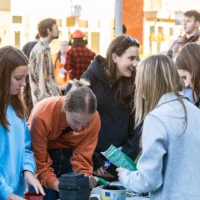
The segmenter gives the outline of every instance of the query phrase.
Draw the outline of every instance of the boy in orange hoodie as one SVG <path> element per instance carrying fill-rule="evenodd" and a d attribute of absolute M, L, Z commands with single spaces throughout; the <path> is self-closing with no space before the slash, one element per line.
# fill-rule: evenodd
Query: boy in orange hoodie
<path fill-rule="evenodd" d="M 30 129 L 32 140 L 32 149 L 35 155 L 37 166 L 37 172 L 38 178 L 43 186 L 46 194 L 45 199 L 53 199 L 58 198 L 58 194 L 59 190 L 58 186 L 59 182 L 58 178 L 65 173 L 71 172 L 82 173 L 89 177 L 90 187 L 94 187 L 96 183 L 95 179 L 91 176 L 93 171 L 92 156 L 96 146 L 98 138 L 98 134 L 100 127 L 100 120 L 98 112 L 96 111 L 97 105 L 95 96 L 88 86 L 90 84 L 83 80 L 75 81 L 70 81 L 73 85 L 71 90 L 67 94 L 66 96 L 55 97 L 51 97 L 38 102 L 31 115 L 28 122 Z"/>

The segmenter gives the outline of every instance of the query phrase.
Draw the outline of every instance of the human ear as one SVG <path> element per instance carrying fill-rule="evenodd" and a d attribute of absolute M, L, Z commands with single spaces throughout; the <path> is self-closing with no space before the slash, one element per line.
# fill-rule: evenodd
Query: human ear
<path fill-rule="evenodd" d="M 51 32 L 49 28 L 47 28 L 47 33 L 49 34 Z"/>
<path fill-rule="evenodd" d="M 198 28 L 200 26 L 200 22 L 198 21 L 196 21 L 195 26 L 196 24 L 196 28 Z"/>
<path fill-rule="evenodd" d="M 117 60 L 118 56 L 114 53 L 113 52 L 112 57 L 113 60 L 116 64 L 117 62 Z"/>

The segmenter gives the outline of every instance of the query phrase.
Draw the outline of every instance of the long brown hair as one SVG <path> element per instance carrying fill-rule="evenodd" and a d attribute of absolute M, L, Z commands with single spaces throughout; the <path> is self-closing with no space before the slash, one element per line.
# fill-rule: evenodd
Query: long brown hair
<path fill-rule="evenodd" d="M 178 100 L 182 105 L 184 109 L 185 115 L 186 125 L 187 121 L 186 109 L 183 101 L 179 93 L 179 92 L 183 87 L 183 83 L 179 76 L 174 64 L 172 60 L 168 56 L 162 55 L 154 55 L 149 57 L 142 62 L 137 69 L 136 82 L 135 106 L 136 111 L 135 118 L 136 123 L 136 127 L 141 124 L 148 113 L 154 109 L 157 105 L 160 99 L 164 94 L 173 92 L 177 96 Z"/>
<path fill-rule="evenodd" d="M 191 75 L 191 79 L 193 95 L 193 99 L 197 100 L 200 96 L 200 44 L 194 43 L 189 43 L 181 50 L 175 61 L 177 69 L 179 70 L 179 69 L 188 71 Z"/>
<path fill-rule="evenodd" d="M 107 50 L 106 57 L 105 71 L 106 71 L 111 81 L 115 83 L 117 80 L 117 68 L 116 64 L 113 59 L 112 56 L 113 53 L 120 57 L 129 47 L 134 46 L 138 48 L 139 48 L 139 43 L 135 40 L 129 40 L 127 36 L 120 36 L 116 38 L 115 38 L 110 44 Z M 131 77 L 130 78 L 126 77 L 122 77 L 117 83 L 118 83 L 118 85 L 115 96 L 116 101 L 120 107 L 127 108 L 129 108 L 133 98 L 134 94 L 134 88 L 135 74 L 135 70 L 134 70 Z"/>
<path fill-rule="evenodd" d="M 11 74 L 17 67 L 22 66 L 28 65 L 28 60 L 24 53 L 18 49 L 11 46 L 6 46 L 1 48 L 0 49 L 0 85 L 1 83 L 0 90 L 0 125 L 3 125 L 6 130 L 9 130 L 8 126 L 9 128 L 10 123 L 7 119 L 6 116 L 6 112 L 9 104 L 11 105 L 15 112 L 18 117 L 23 118 L 24 118 L 27 111 L 27 109 L 23 99 L 23 96 L 20 91 L 20 93 L 16 95 L 10 95 Z"/>

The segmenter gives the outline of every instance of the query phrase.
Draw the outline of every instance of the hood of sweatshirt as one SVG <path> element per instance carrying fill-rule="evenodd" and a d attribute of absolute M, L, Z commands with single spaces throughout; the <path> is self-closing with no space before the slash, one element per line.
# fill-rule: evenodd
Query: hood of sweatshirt
<path fill-rule="evenodd" d="M 88 70 L 100 80 L 106 83 L 109 83 L 109 80 L 106 74 L 105 73 L 104 69 L 105 65 L 105 58 L 99 55 L 97 56 L 96 56 L 94 60 L 89 66 L 87 70 Z"/>

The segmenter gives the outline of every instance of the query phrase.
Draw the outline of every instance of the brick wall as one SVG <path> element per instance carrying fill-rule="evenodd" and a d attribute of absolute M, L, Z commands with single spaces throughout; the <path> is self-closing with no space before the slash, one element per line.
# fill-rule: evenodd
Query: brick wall
<path fill-rule="evenodd" d="M 127 34 L 138 39 L 141 45 L 142 45 L 143 29 L 143 9 L 144 1 L 142 0 L 123 0 L 123 17 L 122 21 L 125 25 L 127 29 Z"/>

